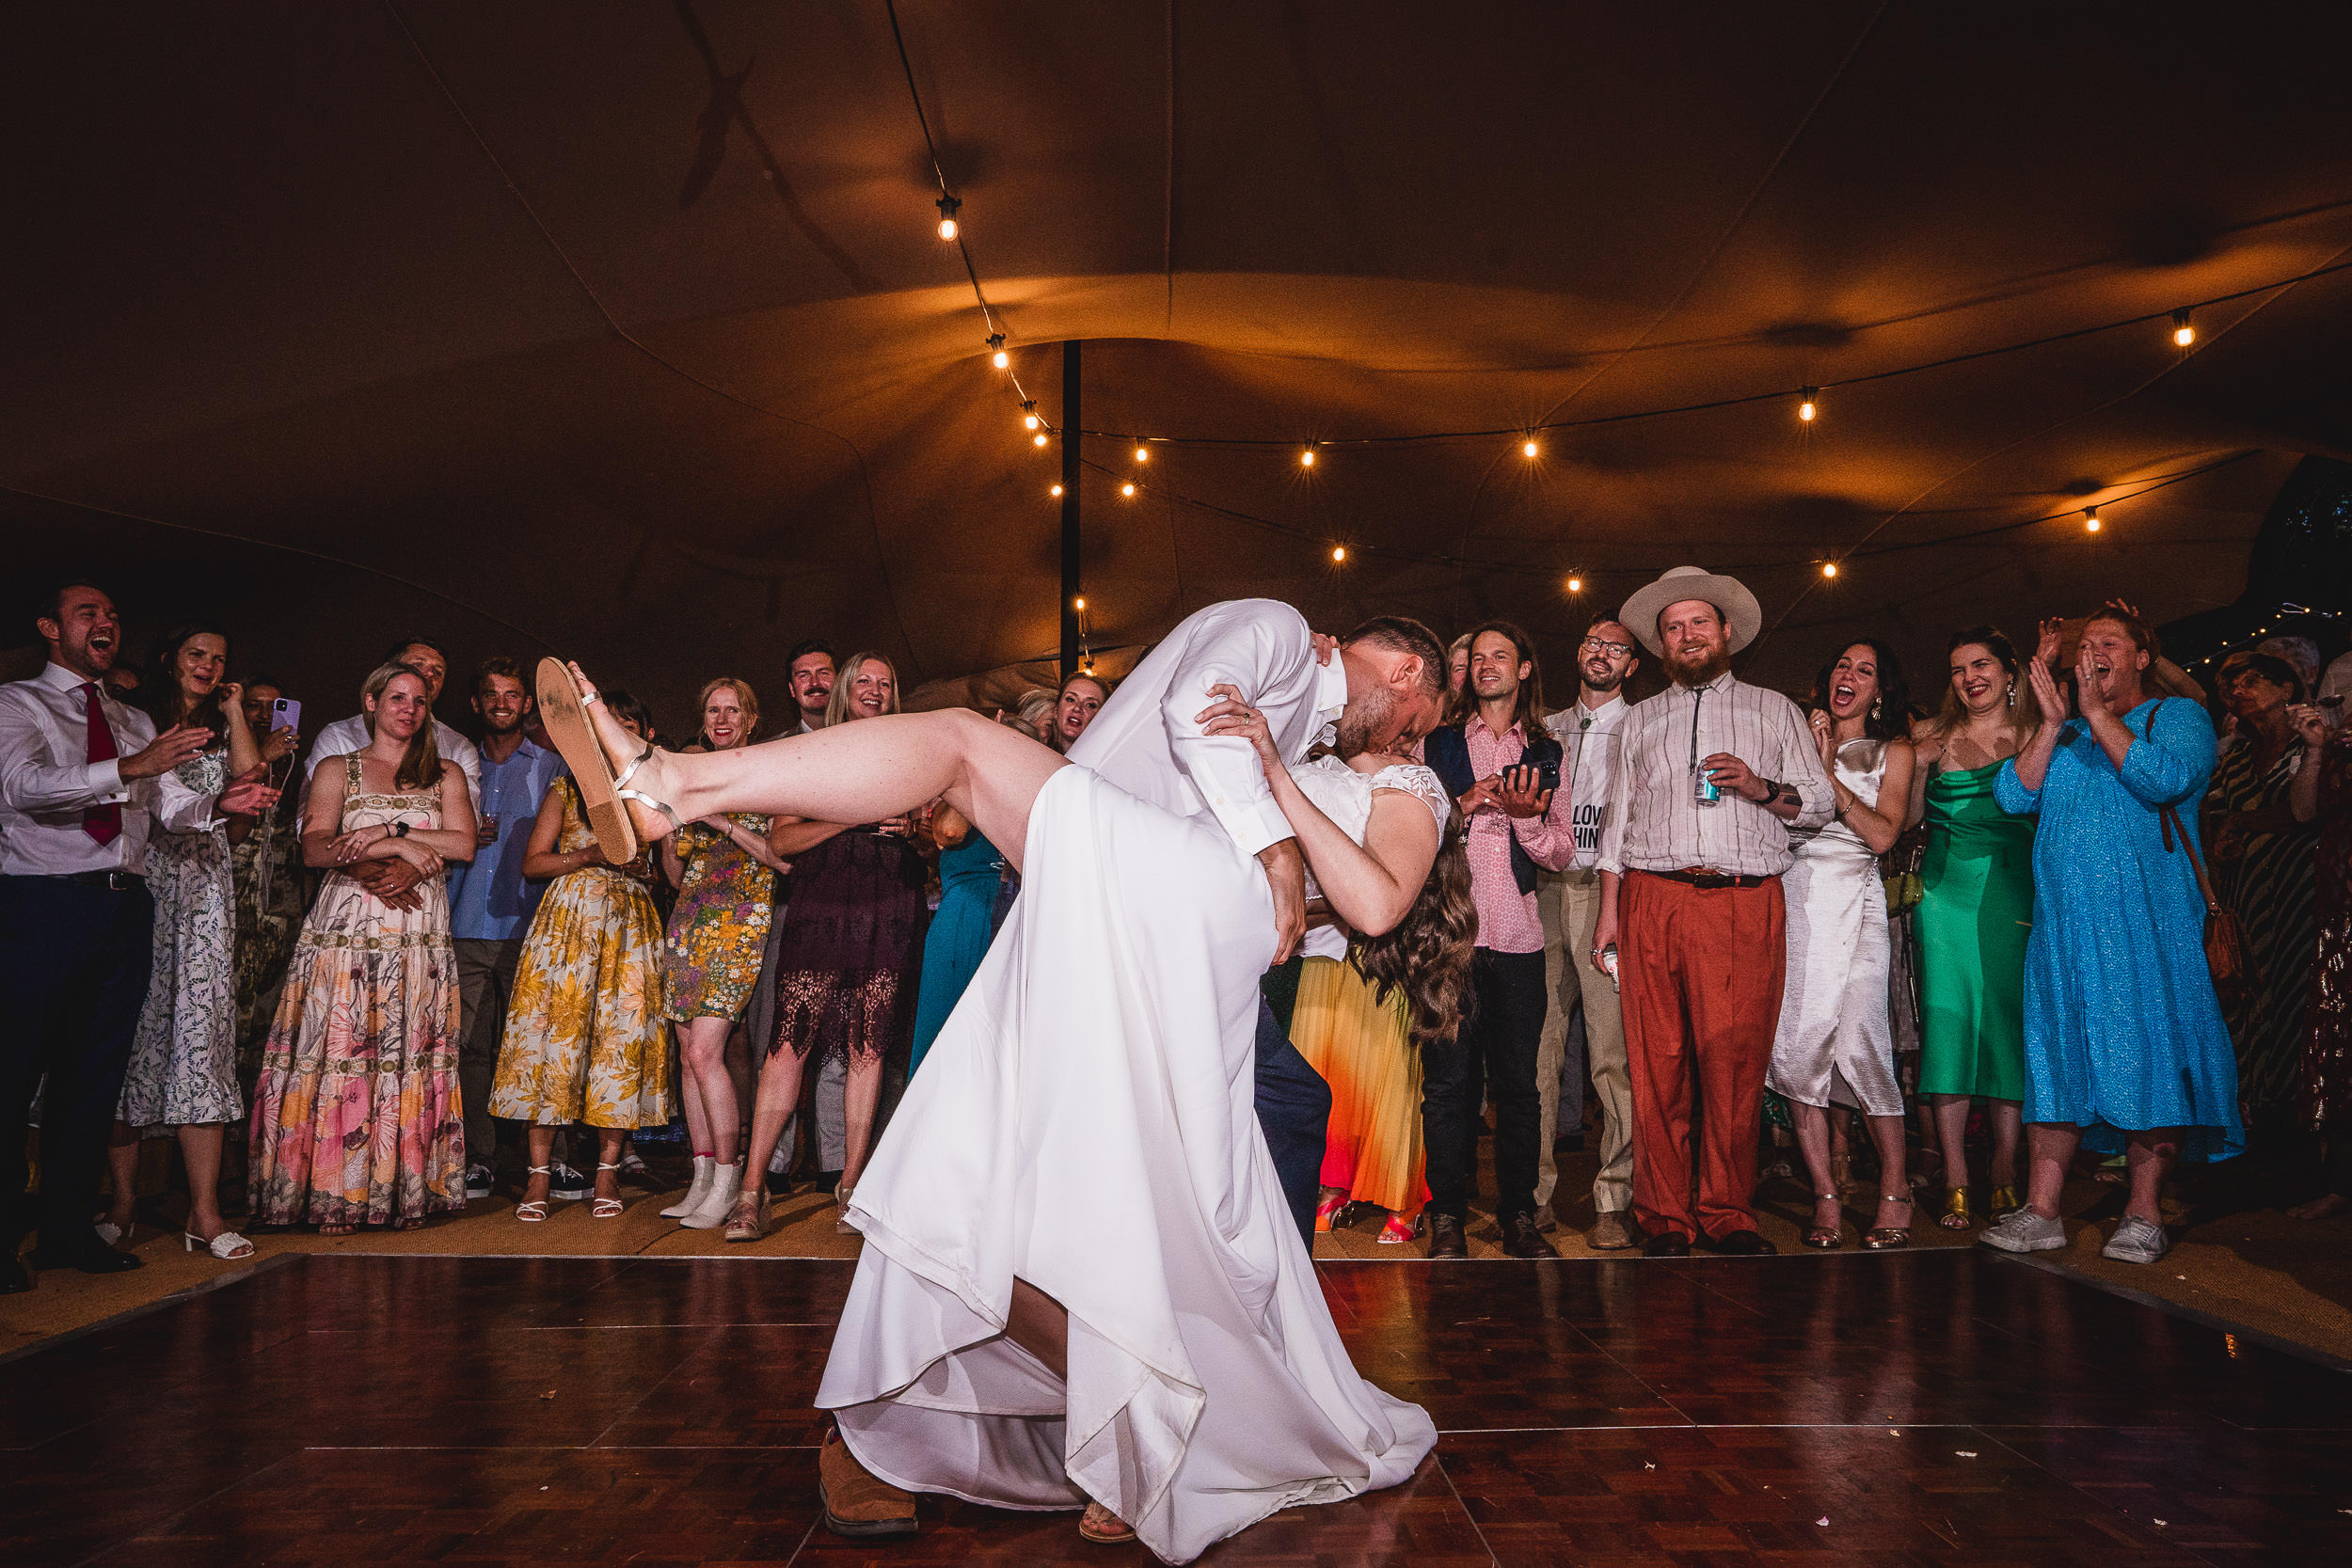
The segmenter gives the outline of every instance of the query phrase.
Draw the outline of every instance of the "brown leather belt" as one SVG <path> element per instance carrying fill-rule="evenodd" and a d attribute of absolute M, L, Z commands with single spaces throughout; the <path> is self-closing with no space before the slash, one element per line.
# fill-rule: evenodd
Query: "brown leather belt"
<path fill-rule="evenodd" d="M 1769 876 L 1727 874 L 1702 869 L 1686 869 L 1671 871 L 1645 871 L 1640 874 L 1663 879 L 1704 890 L 1759 888 L 1774 879 Z"/>

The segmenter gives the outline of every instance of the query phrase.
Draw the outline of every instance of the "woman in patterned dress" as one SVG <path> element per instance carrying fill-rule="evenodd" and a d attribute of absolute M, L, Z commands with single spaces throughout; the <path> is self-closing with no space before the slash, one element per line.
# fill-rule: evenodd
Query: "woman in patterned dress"
<path fill-rule="evenodd" d="M 2235 657 L 2225 664 L 2217 685 L 2236 721 L 2237 743 L 2218 762 L 2203 805 L 2211 879 L 2217 898 L 2236 914 L 2249 961 L 2248 981 L 2222 999 L 2237 1057 L 2241 1101 L 2256 1150 L 2283 1153 L 2299 1093 L 2311 964 L 2317 942 L 2314 877 L 2315 829 L 2296 822 L 2287 799 L 2296 773 L 2311 759 L 2286 711 L 2304 697 L 2301 676 L 2282 659 L 2260 653 Z"/>
<path fill-rule="evenodd" d="M 799 1099 L 803 1066 L 813 1053 L 846 1057 L 844 1164 L 834 1194 L 843 1214 L 870 1151 L 886 1056 L 905 1054 L 911 1043 L 925 927 L 927 872 L 913 820 L 904 816 L 855 829 L 779 816 L 771 825 L 767 847 L 796 865 L 775 967 L 775 1020 L 755 1102 L 749 1170 L 762 1173 Z M 899 711 L 895 670 L 883 654 L 866 651 L 842 662 L 829 699 L 826 731 L 850 721 Z M 765 1180 L 754 1180 L 741 1193 L 725 1224 L 729 1241 L 754 1241 L 766 1233 Z"/>
<path fill-rule="evenodd" d="M 655 875 L 648 851 L 622 868 L 606 862 L 586 819 L 578 786 L 564 774 L 547 790 L 521 866 L 526 879 L 554 879 L 531 924 L 515 982 L 490 1105 L 493 1116 L 529 1123 L 530 1175 L 516 1217 L 526 1222 L 547 1219 L 554 1135 L 564 1126 L 581 1122 L 597 1129 L 599 1147 L 592 1217 L 617 1218 L 623 1211 L 618 1183 L 624 1143 L 630 1129 L 667 1124 L 673 1104 L 660 974 L 663 927 L 649 889 Z M 643 737 L 650 727 L 643 705 L 617 689 L 604 700 L 629 733 Z"/>
<path fill-rule="evenodd" d="M 2325 1141 L 2319 1196 L 2287 1212 L 2298 1220 L 2322 1220 L 2352 1208 L 2352 731 L 2329 730 L 2319 707 L 2305 705 L 2291 711 L 2307 760 L 2296 777 L 2289 800 L 2296 819 L 2319 829 L 2315 880 L 2316 945 L 2311 968 L 2302 1063 L 2300 1110 L 2304 1125 Z"/>
<path fill-rule="evenodd" d="M 250 1123 L 249 1180 L 257 1223 L 315 1223 L 323 1234 L 348 1234 L 361 1225 L 412 1227 L 433 1213 L 464 1210 L 466 1157 L 458 1085 L 458 998 L 443 869 L 445 862 L 472 859 L 476 826 L 464 774 L 437 754 L 426 679 L 408 665 L 387 664 L 373 671 L 363 687 L 363 710 L 372 738 L 363 752 L 321 762 L 312 774 L 304 817 L 304 863 L 329 874 L 303 927 L 265 1052 Z M 362 861 L 404 858 L 424 876 L 415 909 L 394 909 L 342 871 Z"/>
<path fill-rule="evenodd" d="M 199 832 L 155 832 L 151 838 L 144 871 L 155 903 L 151 985 L 135 1033 L 109 1153 L 114 1193 L 108 1222 L 118 1244 L 132 1232 L 141 1136 L 179 1136 L 191 1198 L 185 1243 L 227 1260 L 251 1256 L 252 1244 L 229 1227 L 219 1210 L 218 1182 L 227 1126 L 245 1115 L 235 1056 L 235 990 L 230 958 L 230 841 L 249 832 L 253 818 L 238 817 Z M 176 770 L 181 782 L 200 794 L 218 794 L 233 779 L 256 773 L 262 761 L 234 684 L 223 682 L 229 650 L 224 634 L 208 626 L 186 626 L 167 633 L 158 643 L 140 694 L 159 733 L 185 723 L 209 730 L 217 743 Z"/>
<path fill-rule="evenodd" d="M 305 895 L 300 846 L 301 800 L 283 796 L 262 813 L 244 837 L 230 834 L 230 858 L 234 891 L 232 960 L 236 995 L 237 1073 L 247 1103 L 260 1070 L 261 1057 L 305 913 Z M 294 753 L 299 739 L 292 727 L 267 731 L 271 704 L 284 693 L 277 681 L 258 675 L 244 684 L 242 705 L 249 732 L 260 738 L 261 760 L 272 769 Z"/>
<path fill-rule="evenodd" d="M 743 1181 L 739 1099 L 724 1059 L 729 1036 L 745 1011 L 760 971 L 772 913 L 776 874 L 788 867 L 768 849 L 768 816 L 744 813 L 692 823 L 662 843 L 663 867 L 678 893 L 662 948 L 661 975 L 664 1013 L 678 1024 L 684 1107 L 693 1151 L 693 1180 L 683 1197 L 661 1212 L 694 1229 L 720 1227 Z M 757 732 L 759 705 L 750 685 L 731 676 L 707 682 L 698 702 L 703 738 L 712 752 L 739 749 Z"/>

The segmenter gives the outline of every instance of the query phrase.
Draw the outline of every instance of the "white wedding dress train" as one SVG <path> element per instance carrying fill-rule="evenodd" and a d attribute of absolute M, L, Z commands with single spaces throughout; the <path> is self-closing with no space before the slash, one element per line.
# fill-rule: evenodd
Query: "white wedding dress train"
<path fill-rule="evenodd" d="M 1282 1194 L 1252 1106 L 1258 982 L 1273 953 L 1273 909 L 1263 871 L 1210 816 L 1184 817 L 1138 800 L 1074 764 L 1054 774 L 1032 809 L 1021 898 L 907 1093 L 856 1189 L 849 1216 L 867 1238 L 818 1399 L 865 1467 L 897 1485 L 1012 1509 L 1067 1509 L 1103 1501 L 1164 1561 L 1183 1562 L 1270 1513 L 1294 1504 L 1332 1501 L 1406 1480 L 1436 1441 L 1427 1414 L 1364 1383 L 1348 1359 Z M 1016 1275 L 1066 1306 L 1070 1319 L 1066 1386 L 1002 1334 Z"/>

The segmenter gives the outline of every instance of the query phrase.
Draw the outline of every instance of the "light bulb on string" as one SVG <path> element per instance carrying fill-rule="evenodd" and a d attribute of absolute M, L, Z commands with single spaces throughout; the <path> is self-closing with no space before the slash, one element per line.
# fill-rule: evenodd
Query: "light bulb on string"
<path fill-rule="evenodd" d="M 1082 612 L 1087 609 L 1086 599 L 1081 595 L 1073 598 L 1073 610 Z"/>
<path fill-rule="evenodd" d="M 1573 594 L 1581 593 L 1583 585 L 1581 578 L 1577 577 L 1570 577 L 1566 581 L 1566 591 Z"/>
<path fill-rule="evenodd" d="M 2196 331 L 2191 320 L 2191 312 L 2185 308 L 2172 312 L 2172 340 L 2176 346 L 2185 349 L 2189 347 L 2195 342 Z"/>
<path fill-rule="evenodd" d="M 1040 428 L 1041 420 L 1035 411 L 1035 400 L 1026 400 L 1022 404 L 1024 411 L 1024 424 L 1025 429 L 1035 431 Z"/>
<path fill-rule="evenodd" d="M 991 333 L 987 341 L 988 345 L 993 351 L 993 363 L 996 369 L 1003 370 L 1009 368 L 1009 356 L 1004 346 L 1006 341 L 1004 333 Z"/>
<path fill-rule="evenodd" d="M 2100 531 L 2102 525 L 2097 507 L 2093 506 L 2086 509 L 2084 515 L 2086 531 L 2093 533 Z"/>
<path fill-rule="evenodd" d="M 1525 458 L 1532 459 L 1536 458 L 1541 451 L 1538 442 L 1531 436 L 1522 443 L 1521 449 L 1522 454 Z"/>
<path fill-rule="evenodd" d="M 953 242 L 959 237 L 960 226 L 957 215 L 961 206 L 961 200 L 949 195 L 944 195 L 935 202 L 942 216 L 938 225 L 939 238 L 944 242 Z"/>
<path fill-rule="evenodd" d="M 1317 461 L 1316 443 L 1309 442 L 1301 452 L 1299 460 L 1302 467 L 1312 467 Z"/>
<path fill-rule="evenodd" d="M 1041 449 L 1045 448 L 1049 443 L 1049 437 L 1043 431 L 1040 431 L 1031 437 L 1034 446 Z"/>
<path fill-rule="evenodd" d="M 1838 576 L 1838 566 L 1834 561 L 1821 563 L 1821 574 L 1824 578 L 1833 579 Z"/>
<path fill-rule="evenodd" d="M 1120 493 L 1122 497 L 1131 499 L 1136 494 L 1136 487 L 1134 483 L 1129 482 L 1122 484 Z"/>
<path fill-rule="evenodd" d="M 1049 489 L 1049 496 L 1057 499 L 1064 495 L 1064 486 L 1057 483 L 1051 485 Z"/>
<path fill-rule="evenodd" d="M 1147 447 L 1139 445 L 1135 449 L 1134 459 L 1137 464 L 1146 463 L 1150 460 L 1150 452 Z"/>
<path fill-rule="evenodd" d="M 1819 388 L 1807 387 L 1801 389 L 1800 398 L 1797 413 L 1801 421 L 1811 422 L 1816 419 L 1818 411 Z"/>
<path fill-rule="evenodd" d="M 1330 552 L 1330 558 L 1334 563 L 1343 563 L 1347 557 L 1347 549 L 1343 546 L 1334 546 Z"/>

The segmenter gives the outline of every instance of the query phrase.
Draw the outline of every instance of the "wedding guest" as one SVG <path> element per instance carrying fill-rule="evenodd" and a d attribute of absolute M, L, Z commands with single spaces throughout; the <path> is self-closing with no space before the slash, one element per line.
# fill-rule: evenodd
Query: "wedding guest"
<path fill-rule="evenodd" d="M 1064 676 L 1057 697 L 1052 733 L 1052 743 L 1057 751 L 1067 752 L 1110 695 L 1108 683 L 1089 673 L 1081 672 Z"/>
<path fill-rule="evenodd" d="M 1471 640 L 1469 634 L 1458 637 L 1450 644 L 1448 652 L 1448 706 L 1460 700 L 1468 679 Z"/>
<path fill-rule="evenodd" d="M 2305 747 L 2306 763 L 2296 776 L 2290 799 L 2296 821 L 2317 825 L 2314 904 L 2317 930 L 2309 983 L 2299 1103 L 2303 1125 L 2325 1141 L 2319 1194 L 2287 1212 L 2298 1220 L 2323 1220 L 2352 1206 L 2352 733 L 2329 728 L 2326 710 L 2309 704 L 2292 709 L 2291 718 Z"/>
<path fill-rule="evenodd" d="M 1025 692 L 1017 703 L 1009 721 L 1012 726 L 1050 746 L 1055 744 L 1058 700 L 1055 693 L 1040 689 Z"/>
<path fill-rule="evenodd" d="M 1954 634 L 1947 647 L 1948 683 L 1937 715 L 1917 730 L 1911 818 L 1925 825 L 1920 902 L 1915 912 L 1922 1009 L 1918 1091 L 1933 1107 L 1943 1197 L 1938 1225 L 1962 1231 L 1974 1226 L 1964 1133 L 1974 1100 L 1986 1101 L 1991 1137 L 1988 1213 L 1997 1220 L 2019 1206 L 2017 1161 L 2025 1094 L 2025 978 L 2027 942 L 2034 918 L 2033 816 L 2010 816 L 1994 799 L 1995 779 L 2033 734 L 2040 711 L 2012 645 L 1998 629 L 1981 625 Z"/>
<path fill-rule="evenodd" d="M 2347 721 L 2347 699 L 2352 699 L 2352 650 L 2339 656 L 2328 665 L 2317 685 L 2313 700 L 2327 727 L 2333 730 L 2344 727 Z"/>
<path fill-rule="evenodd" d="M 370 739 L 369 716 L 364 713 L 329 722 L 321 729 L 303 768 L 303 784 L 305 791 L 322 760 L 365 751 Z M 380 664 L 401 664 L 414 670 L 429 684 L 428 709 L 440 696 L 448 667 L 447 655 L 430 639 L 411 637 L 395 643 L 386 653 Z M 474 810 L 479 813 L 480 786 L 479 756 L 475 745 L 458 731 L 434 718 L 431 722 L 437 750 L 443 760 L 455 763 L 465 777 Z"/>
<path fill-rule="evenodd" d="M 1576 702 L 1547 720 L 1547 727 L 1564 750 L 1562 782 L 1575 841 L 1574 860 L 1538 885 L 1552 1007 L 1538 1061 L 1538 1085 L 1548 1112 L 1538 1131 L 1539 1172 L 1536 1200 L 1540 1215 L 1550 1204 L 1555 1127 L 1581 1128 L 1581 1120 L 1553 1112 L 1565 1102 L 1559 1078 L 1569 1014 L 1581 1010 L 1584 1061 L 1567 1063 L 1568 1073 L 1587 1072 L 1599 1108 L 1599 1164 L 1592 1189 L 1597 1219 L 1584 1239 L 1596 1250 L 1623 1250 L 1642 1243 L 1631 1217 L 1632 1138 L 1629 1071 L 1618 981 L 1596 965 L 1593 937 L 1600 904 L 1599 843 L 1616 771 L 1618 728 L 1629 710 L 1623 689 L 1639 663 L 1633 635 L 1615 618 L 1602 615 L 1589 625 L 1576 653 L 1579 687 Z"/>
<path fill-rule="evenodd" d="M 262 782 L 239 781 L 215 796 L 193 792 L 176 772 L 215 743 L 202 725 L 182 725 L 158 734 L 146 715 L 116 700 L 102 685 L 115 664 L 122 629 L 113 600 L 96 584 L 72 580 L 39 599 L 34 623 L 48 657 L 39 676 L 0 686 L 0 1295 L 30 1289 L 32 1281 L 17 1254 L 27 1232 L 39 1231 L 33 1264 L 103 1275 L 140 1267 L 140 1260 L 103 1241 L 91 1224 L 110 1131 L 152 971 L 153 903 L 143 876 L 149 844 L 156 832 L 204 832 L 224 817 L 255 813 L 275 796 Z M 40 1187 L 29 1195 L 26 1164 L 29 1104 L 43 1069 Z"/>
<path fill-rule="evenodd" d="M 984 958 L 993 933 L 992 914 L 1007 864 L 1005 857 L 960 814 L 944 802 L 933 809 L 928 830 L 937 850 L 942 898 L 931 915 L 922 945 L 922 964 L 908 1066 L 910 1077 L 916 1070 Z"/>
<path fill-rule="evenodd" d="M 776 876 L 789 867 L 768 848 L 769 818 L 755 813 L 693 822 L 662 842 L 663 867 L 678 893 L 661 948 L 662 1011 L 678 1027 L 684 1106 L 694 1160 L 691 1183 L 680 1200 L 660 1212 L 691 1228 L 714 1229 L 723 1225 L 744 1180 L 738 1090 L 724 1058 L 729 1037 L 743 1014 L 758 974 L 773 911 Z M 744 747 L 758 731 L 759 703 L 749 684 L 731 676 L 708 681 L 698 697 L 702 742 L 713 752 Z"/>
<path fill-rule="evenodd" d="M 633 1129 L 665 1126 L 673 1112 L 668 1035 L 663 1020 L 660 966 L 662 925 L 650 890 L 655 875 L 650 847 L 627 866 L 612 866 L 598 848 L 578 786 L 567 773 L 557 772 L 533 819 L 519 868 L 523 877 L 548 883 L 531 921 L 507 1012 L 489 1112 L 528 1125 L 528 1180 L 515 1215 L 524 1223 L 545 1221 L 554 1176 L 554 1141 L 559 1129 L 581 1122 L 596 1130 L 599 1145 L 590 1214 L 596 1219 L 619 1218 L 625 1208 L 619 1186 L 625 1140 Z M 630 734 L 644 739 L 652 725 L 644 706 L 617 689 L 603 693 L 604 705 Z M 494 768 L 485 786 L 496 789 Z"/>
<path fill-rule="evenodd" d="M 471 863 L 453 866 L 448 876 L 450 922 L 460 997 L 460 1085 L 466 1123 L 468 1197 L 488 1196 L 495 1182 L 497 1132 L 490 1100 L 522 948 L 546 883 L 527 878 L 523 863 L 551 782 L 564 770 L 560 756 L 528 738 L 524 729 L 534 705 L 520 664 L 509 657 L 485 659 L 475 672 L 471 703 L 484 730 L 479 752 L 477 845 Z M 561 1192 L 573 1198 L 586 1196 L 586 1182 L 566 1165 Z"/>
<path fill-rule="evenodd" d="M 1789 832 L 1821 827 L 1834 814 L 1832 786 L 1807 726 L 1789 699 L 1733 678 L 1728 662 L 1763 626 L 1757 600 L 1739 580 L 1690 566 L 1675 568 L 1628 600 L 1619 618 L 1663 665 L 1672 687 L 1634 706 L 1619 726 L 1618 770 L 1597 856 L 1603 890 L 1593 946 L 1619 950 L 1634 1117 L 1633 1205 L 1647 1256 L 1686 1256 L 1695 1239 L 1727 1255 L 1767 1255 L 1776 1250 L 1756 1231 L 1752 1203 L 1764 1084 L 1780 1007 L 1787 958 L 1783 877 L 1793 861 Z"/>
<path fill-rule="evenodd" d="M 252 1243 L 228 1227 L 217 1197 L 227 1124 L 244 1118 L 246 1105 L 236 1070 L 230 839 L 245 837 L 252 818 L 238 816 L 198 832 L 157 831 L 149 840 L 145 871 L 155 911 L 151 977 L 125 1075 L 110 1155 L 114 1200 L 100 1235 L 127 1243 L 134 1223 L 141 1135 L 178 1136 L 191 1199 L 183 1243 L 228 1261 L 252 1256 Z M 158 641 L 139 695 L 157 732 L 191 725 L 204 730 L 215 743 L 174 771 L 180 782 L 197 795 L 219 795 L 232 780 L 262 778 L 262 758 L 234 684 L 225 682 L 229 642 L 217 628 L 199 624 L 174 628 Z"/>
<path fill-rule="evenodd" d="M 235 902 L 232 956 L 236 995 L 237 1072 L 247 1104 L 259 1072 L 262 1047 L 281 993 L 286 971 L 302 921 L 306 904 L 300 847 L 300 801 L 279 798 L 265 806 L 246 835 L 231 838 L 230 856 Z M 244 684 L 241 705 L 249 733 L 261 738 L 260 753 L 273 786 L 293 771 L 285 763 L 298 749 L 299 736 L 292 725 L 272 726 L 273 705 L 285 692 L 277 680 L 257 674 Z"/>
<path fill-rule="evenodd" d="M 836 669 L 835 654 L 831 646 L 821 640 L 812 639 L 796 643 L 787 656 L 787 687 L 798 717 L 795 726 L 785 733 L 807 734 L 823 727 Z"/>
<path fill-rule="evenodd" d="M 1505 1254 L 1518 1259 L 1558 1256 L 1536 1221 L 1534 1199 L 1541 1110 L 1537 1081 L 1538 1051 L 1547 1009 L 1542 924 L 1534 893 L 1538 870 L 1558 871 L 1575 857 L 1568 801 L 1558 790 L 1563 748 L 1541 725 L 1540 676 L 1531 638 L 1510 623 L 1489 622 L 1471 632 L 1470 673 L 1453 722 L 1429 733 L 1423 754 L 1468 822 L 1466 848 L 1478 918 L 1470 998 L 1455 1039 L 1423 1054 L 1423 1114 L 1431 1198 L 1429 1257 L 1467 1257 L 1463 1227 L 1476 1174 L 1476 1132 L 1482 1101 L 1490 1092 L 1495 1108 L 1496 1214 Z"/>
<path fill-rule="evenodd" d="M 745 1186 L 725 1224 L 728 1240 L 756 1240 L 766 1232 L 767 1162 L 800 1095 L 802 1074 L 811 1057 L 845 1059 L 847 1140 L 835 1196 L 839 1227 L 870 1150 L 886 1056 L 905 1052 L 913 1026 L 925 921 L 927 867 L 913 837 L 921 828 L 904 816 L 857 829 L 779 817 L 769 826 L 770 853 L 792 865 L 789 921 L 781 934 L 775 977 L 775 1021 L 759 1080 Z M 897 673 L 883 654 L 866 651 L 843 660 L 828 708 L 828 728 L 899 711 Z"/>
<path fill-rule="evenodd" d="M 2275 658 L 2287 665 L 2296 677 L 2302 693 L 2311 693 L 2316 689 L 2321 678 L 2323 666 L 2318 644 L 2312 638 L 2300 635 L 2280 635 L 2266 638 L 2256 644 L 2254 653 Z"/>
<path fill-rule="evenodd" d="M 302 832 L 305 863 L 328 874 L 302 931 L 266 1048 L 250 1119 L 248 1174 L 255 1221 L 274 1225 L 314 1223 L 323 1234 L 349 1234 L 361 1225 L 411 1228 L 433 1213 L 465 1209 L 465 1137 L 458 1085 L 458 995 L 443 868 L 474 855 L 478 837 L 464 773 L 438 753 L 427 676 L 403 664 L 385 664 L 369 674 L 361 692 L 369 741 L 356 753 L 322 759 L 310 785 Z M 404 859 L 421 875 L 414 908 L 388 905 L 345 871 L 367 861 Z"/>
<path fill-rule="evenodd" d="M 1792 863 L 1783 878 L 1788 964 L 1767 1085 L 1788 1101 L 1815 1196 L 1815 1213 L 1802 1239 L 1807 1247 L 1829 1249 L 1842 1244 L 1843 1196 L 1831 1164 L 1831 1106 L 1860 1108 L 1880 1158 L 1878 1210 L 1862 1243 L 1872 1251 L 1908 1245 L 1914 1199 L 1908 1187 L 1903 1099 L 1897 1073 L 1889 1005 L 1890 934 L 1879 860 L 1899 837 L 1910 796 L 1914 757 L 1908 733 L 1909 692 L 1896 655 L 1874 638 L 1849 644 L 1818 677 L 1809 725 L 1835 799 L 1832 820 L 1816 830 L 1791 830 Z"/>
<path fill-rule="evenodd" d="M 2296 820 L 2289 797 L 2299 769 L 2318 764 L 2288 714 L 2306 696 L 2303 677 L 2281 657 L 2255 652 L 2226 670 L 2218 687 L 2241 740 L 2215 767 L 2201 822 L 2214 890 L 2224 907 L 2235 913 L 2249 962 L 2247 980 L 2224 998 L 2224 1012 L 2236 1051 L 2239 1101 L 2260 1159 L 2288 1151 L 2300 1092 L 2309 980 L 2317 941 L 2315 885 L 2317 830 Z"/>
<path fill-rule="evenodd" d="M 2177 809 L 2201 799 L 2216 761 L 2214 725 L 2197 702 L 2151 697 L 2142 682 L 2157 653 L 2154 633 L 2135 615 L 2110 609 L 2091 616 L 2079 641 L 2073 683 L 2083 716 L 2070 720 L 2068 700 L 2041 655 L 2027 665 L 2041 722 L 2028 745 L 2000 768 L 1995 790 L 2004 810 L 2041 816 L 2034 850 L 2036 919 L 2026 958 L 2026 1023 L 2029 1171 L 2026 1205 L 1987 1228 L 1981 1239 L 2006 1251 L 2044 1251 L 2068 1244 L 2057 1207 L 2076 1148 L 2127 1154 L 2127 1210 L 2102 1255 L 2120 1261 L 2153 1262 L 2169 1250 L 2159 1204 L 2162 1182 L 2178 1159 L 2223 1159 L 2242 1151 L 2235 1064 L 2202 947 L 2206 915 L 2195 868 L 2195 813 Z"/>

